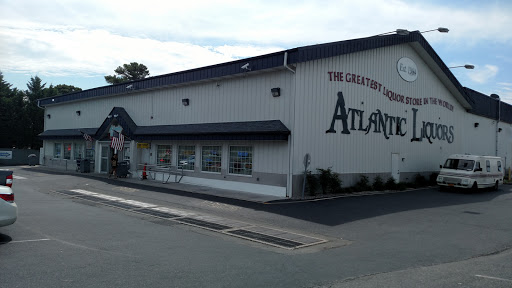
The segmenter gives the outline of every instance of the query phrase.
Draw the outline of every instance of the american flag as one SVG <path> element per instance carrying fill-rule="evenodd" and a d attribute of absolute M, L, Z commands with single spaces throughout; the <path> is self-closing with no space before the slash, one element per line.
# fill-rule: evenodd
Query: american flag
<path fill-rule="evenodd" d="M 80 131 L 83 135 L 83 136 L 86 141 L 90 141 L 92 142 L 93 140 L 91 136 L 81 131 Z"/>
<path fill-rule="evenodd" d="M 116 131 L 114 131 L 113 136 L 111 143 L 111 148 L 118 150 L 122 150 L 123 149 L 124 141 L 124 135 Z"/>

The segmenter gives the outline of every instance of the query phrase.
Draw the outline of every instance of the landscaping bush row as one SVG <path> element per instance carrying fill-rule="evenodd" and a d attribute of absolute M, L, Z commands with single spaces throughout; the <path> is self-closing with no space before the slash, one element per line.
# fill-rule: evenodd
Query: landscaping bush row
<path fill-rule="evenodd" d="M 323 169 L 318 167 L 317 174 L 314 174 L 310 171 L 307 172 L 306 181 L 305 194 L 312 196 L 331 194 L 337 194 L 354 193 L 364 191 L 373 191 L 396 190 L 402 191 L 408 188 L 416 188 L 428 186 L 436 184 L 437 173 L 430 174 L 429 179 L 418 173 L 413 182 L 401 182 L 397 183 L 391 176 L 385 182 L 380 175 L 374 178 L 373 183 L 370 183 L 369 179 L 366 175 L 361 175 L 359 181 L 354 186 L 348 187 L 341 187 L 342 182 L 339 178 L 338 174 L 332 172 L 331 168 Z"/>

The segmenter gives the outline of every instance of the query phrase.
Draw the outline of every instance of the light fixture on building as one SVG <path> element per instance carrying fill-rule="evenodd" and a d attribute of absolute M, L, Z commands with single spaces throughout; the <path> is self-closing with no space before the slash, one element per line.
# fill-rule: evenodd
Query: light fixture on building
<path fill-rule="evenodd" d="M 388 35 L 389 34 L 396 33 L 397 35 L 406 36 L 410 34 L 410 31 L 406 29 L 397 29 L 394 31 L 392 31 L 384 33 L 377 35 L 378 36 Z M 443 33 L 448 33 L 449 31 L 449 29 L 444 27 L 439 27 L 439 28 L 420 32 L 418 31 L 420 33 L 425 33 L 429 32 L 436 31 Z"/>
<path fill-rule="evenodd" d="M 273 97 L 279 97 L 280 95 L 280 88 L 278 87 L 274 88 L 272 88 L 271 91 Z"/>
<path fill-rule="evenodd" d="M 500 128 L 499 127 L 498 132 L 501 132 L 502 130 L 502 128 Z"/>
<path fill-rule="evenodd" d="M 79 110 L 77 110 L 76 113 L 77 116 L 80 116 L 81 115 L 81 111 Z"/>
<path fill-rule="evenodd" d="M 185 106 L 189 106 L 189 99 L 188 98 L 184 98 L 183 100 L 182 98 L 182 104 Z"/>
<path fill-rule="evenodd" d="M 474 127 L 478 127 L 479 125 L 478 121 L 477 123 L 476 121 L 474 124 Z"/>
<path fill-rule="evenodd" d="M 466 64 L 467 65 L 462 65 L 458 66 L 448 67 L 450 69 L 456 68 L 460 68 L 471 69 L 469 70 L 474 69 L 474 65 Z"/>
<path fill-rule="evenodd" d="M 51 114 L 48 114 L 46 115 L 49 120 L 51 118 Z"/>
<path fill-rule="evenodd" d="M 438 27 L 440 28 L 424 31 L 419 33 L 425 33 L 435 31 L 437 31 L 441 33 L 448 33 L 449 31 L 449 29 L 444 27 Z"/>

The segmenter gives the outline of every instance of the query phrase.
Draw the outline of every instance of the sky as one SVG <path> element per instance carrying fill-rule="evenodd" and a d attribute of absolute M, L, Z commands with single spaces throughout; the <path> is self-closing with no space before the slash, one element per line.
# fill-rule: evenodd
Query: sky
<path fill-rule="evenodd" d="M 512 1 L 473 0 L 433 1 L 370 0 L 306 1 L 269 1 L 197 0 L 191 1 L 161 0 L 130 1 L 62 0 L 0 0 L 0 69 L 6 81 L 18 89 L 25 90 L 30 77 L 38 76 L 48 85 L 68 84 L 87 89 L 108 85 L 104 79 L 104 75 L 113 75 L 115 68 L 125 63 L 136 62 L 145 64 L 153 76 L 191 69 L 309 45 L 366 37 L 400 29 L 426 31 L 446 26 L 450 33 L 428 32 L 423 35 L 448 67 L 470 64 L 476 69 L 455 68 L 451 70 L 462 85 L 485 94 L 498 94 L 503 101 L 512 104 Z"/>

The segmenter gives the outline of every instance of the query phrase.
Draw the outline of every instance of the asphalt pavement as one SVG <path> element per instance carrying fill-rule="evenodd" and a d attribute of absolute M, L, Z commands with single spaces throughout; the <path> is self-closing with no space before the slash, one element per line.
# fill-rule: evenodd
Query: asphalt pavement
<path fill-rule="evenodd" d="M 63 173 L 59 171 L 46 171 L 32 167 L 14 167 L 16 175 L 25 179 L 15 179 L 15 191 L 20 213 L 19 222 L 0 230 L 0 278 L 9 287 L 145 287 L 412 287 L 480 287 L 507 287 L 512 274 L 509 264 L 512 241 L 512 186 L 502 186 L 499 191 L 487 191 L 479 193 L 441 192 L 436 189 L 422 189 L 399 193 L 334 199 L 323 201 L 283 203 L 230 198 L 223 196 L 157 187 L 144 186 L 137 182 Z M 80 189 L 107 196 L 122 198 L 214 218 L 219 218 L 326 240 L 322 244 L 291 250 L 267 245 L 221 233 L 101 204 L 58 192 Z"/>

